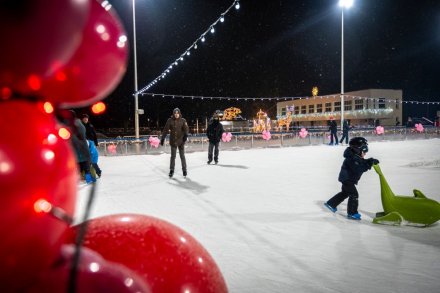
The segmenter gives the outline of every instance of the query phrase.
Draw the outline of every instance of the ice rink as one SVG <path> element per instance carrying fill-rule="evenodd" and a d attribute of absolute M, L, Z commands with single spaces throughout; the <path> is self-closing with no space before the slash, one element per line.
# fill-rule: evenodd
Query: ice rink
<path fill-rule="evenodd" d="M 333 214 L 323 207 L 323 203 L 340 190 L 341 185 L 337 180 L 345 147 L 320 145 L 314 146 L 257 149 L 220 152 L 219 165 L 207 165 L 207 152 L 187 153 L 188 177 L 183 178 L 178 155 L 174 178 L 168 179 L 170 154 L 106 157 L 100 157 L 99 163 L 104 175 L 98 181 L 96 198 L 92 210 L 92 218 L 104 215 L 120 213 L 136 213 L 154 216 L 169 221 L 190 233 L 209 251 L 222 271 L 230 292 L 440 292 L 440 223 L 426 228 L 384 226 L 373 224 L 372 219 L 376 212 L 382 211 L 379 178 L 373 169 L 363 175 L 358 185 L 359 197 L 359 211 L 363 217 L 361 222 L 345 219 L 346 201 L 337 208 L 342 213 Z M 395 194 L 411 196 L 414 188 L 420 189 L 427 197 L 440 201 L 440 139 L 373 142 L 369 144 L 370 151 L 366 156 L 379 159 L 381 168 Z M 88 194 L 89 186 L 81 186 L 78 198 L 77 216 L 82 213 Z"/>

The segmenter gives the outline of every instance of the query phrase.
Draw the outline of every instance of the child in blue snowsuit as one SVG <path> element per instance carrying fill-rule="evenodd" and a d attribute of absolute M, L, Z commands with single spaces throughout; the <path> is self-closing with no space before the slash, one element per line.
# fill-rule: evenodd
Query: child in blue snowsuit
<path fill-rule="evenodd" d="M 337 206 L 348 197 L 347 217 L 350 219 L 360 220 L 361 216 L 358 212 L 358 192 L 355 186 L 363 173 L 371 169 L 372 165 L 379 164 L 378 160 L 373 158 L 365 159 L 363 158 L 368 151 L 368 144 L 366 139 L 362 137 L 355 137 L 350 140 L 349 145 L 344 152 L 345 159 L 343 163 L 340 171 L 338 180 L 342 183 L 342 190 L 330 199 L 324 204 L 327 208 L 333 212 L 337 212 Z"/>
<path fill-rule="evenodd" d="M 88 144 L 91 157 L 91 163 L 96 172 L 97 177 L 101 177 L 101 174 L 102 172 L 99 166 L 98 167 L 98 162 L 99 154 L 97 150 L 93 141 L 89 140 L 88 139 Z"/>

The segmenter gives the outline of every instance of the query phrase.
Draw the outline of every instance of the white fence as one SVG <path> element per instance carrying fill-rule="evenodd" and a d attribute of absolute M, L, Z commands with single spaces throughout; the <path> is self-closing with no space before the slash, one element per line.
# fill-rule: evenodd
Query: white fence
<path fill-rule="evenodd" d="M 329 132 L 311 129 L 306 138 L 301 138 L 298 131 L 290 132 L 271 133 L 271 140 L 264 140 L 261 133 L 234 133 L 230 142 L 221 142 L 221 150 L 236 150 L 256 148 L 304 146 L 311 145 L 317 145 L 329 143 Z M 164 152 L 169 154 L 170 150 L 167 137 L 164 145 L 157 148 L 152 147 L 148 141 L 149 135 L 138 140 L 131 138 L 105 139 L 99 140 L 99 145 L 98 149 L 100 154 L 105 156 L 159 154 Z M 374 128 L 367 128 L 351 130 L 348 137 L 363 136 L 369 141 L 395 141 L 421 139 L 440 138 L 440 129 L 433 127 L 426 127 L 423 132 L 419 132 L 412 128 L 398 127 L 385 128 L 385 133 L 377 135 Z M 186 152 L 207 151 L 209 143 L 206 135 L 190 135 L 185 148 Z M 338 132 L 338 138 L 341 139 L 342 133 Z"/>

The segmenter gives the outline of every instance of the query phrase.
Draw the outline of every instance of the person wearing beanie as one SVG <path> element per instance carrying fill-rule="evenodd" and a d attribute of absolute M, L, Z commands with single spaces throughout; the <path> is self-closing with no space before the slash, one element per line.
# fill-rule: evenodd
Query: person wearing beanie
<path fill-rule="evenodd" d="M 162 132 L 160 143 L 163 147 L 165 139 L 168 134 L 170 135 L 169 142 L 171 148 L 170 169 L 169 177 L 171 178 L 174 174 L 175 164 L 175 160 L 178 148 L 181 161 L 183 176 L 186 177 L 187 175 L 187 166 L 184 151 L 184 146 L 188 136 L 189 128 L 187 123 L 185 119 L 181 117 L 181 112 L 179 108 L 175 108 L 173 111 L 173 115 L 168 119 L 164 128 Z"/>
<path fill-rule="evenodd" d="M 209 141 L 208 156 L 208 162 L 206 163 L 210 164 L 214 158 L 215 164 L 219 163 L 218 162 L 219 152 L 219 143 L 222 137 L 222 135 L 224 131 L 223 126 L 220 122 L 219 119 L 220 119 L 219 115 L 220 111 L 218 109 L 213 115 L 213 116 L 207 128 L 207 129 L 206 133 Z"/>
<path fill-rule="evenodd" d="M 329 128 L 330 132 L 331 140 L 329 144 L 329 145 L 333 145 L 335 143 L 337 146 L 339 141 L 338 142 L 337 131 L 337 124 L 333 117 L 331 115 L 329 123 Z"/>
<path fill-rule="evenodd" d="M 81 120 L 86 129 L 86 136 L 87 140 L 92 141 L 97 148 L 98 146 L 98 142 L 96 132 L 94 126 L 90 123 L 88 114 L 83 114 Z"/>

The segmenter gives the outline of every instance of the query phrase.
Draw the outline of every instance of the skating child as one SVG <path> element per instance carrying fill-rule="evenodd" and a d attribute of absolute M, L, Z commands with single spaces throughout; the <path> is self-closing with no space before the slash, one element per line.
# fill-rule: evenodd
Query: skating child
<path fill-rule="evenodd" d="M 345 159 L 342 165 L 338 180 L 342 183 L 342 191 L 338 193 L 330 199 L 324 204 L 327 208 L 333 212 L 337 212 L 337 206 L 348 197 L 348 201 L 347 216 L 349 219 L 360 220 L 361 216 L 358 212 L 358 192 L 355 186 L 358 182 L 362 174 L 370 169 L 375 164 L 379 164 L 378 160 L 373 158 L 365 159 L 363 158 L 368 151 L 368 144 L 366 139 L 362 137 L 355 137 L 350 140 L 349 145 L 344 152 Z"/>

